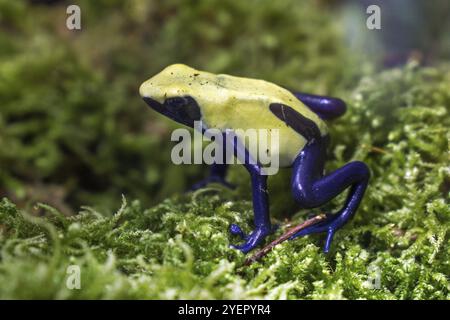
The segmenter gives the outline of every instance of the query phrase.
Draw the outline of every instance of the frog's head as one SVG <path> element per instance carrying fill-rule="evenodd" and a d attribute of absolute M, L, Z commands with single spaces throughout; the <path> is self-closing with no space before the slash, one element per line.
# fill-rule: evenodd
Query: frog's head
<path fill-rule="evenodd" d="M 196 86 L 192 84 L 197 81 L 196 78 L 200 72 L 183 64 L 175 64 L 167 67 L 159 73 L 143 83 L 140 87 L 140 94 L 146 103 L 153 109 L 171 119 L 185 125 L 192 127 L 194 126 L 194 121 L 201 121 L 201 115 L 200 108 L 195 98 L 196 94 Z"/>

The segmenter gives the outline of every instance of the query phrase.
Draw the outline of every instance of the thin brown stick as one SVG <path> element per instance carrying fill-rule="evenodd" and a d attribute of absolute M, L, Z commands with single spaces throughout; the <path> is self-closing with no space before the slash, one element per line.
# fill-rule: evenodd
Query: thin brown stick
<path fill-rule="evenodd" d="M 385 154 L 389 154 L 389 152 L 379 147 L 374 146 L 370 145 L 362 144 L 363 149 L 364 148 L 368 148 L 370 152 L 380 153 Z"/>
<path fill-rule="evenodd" d="M 273 249 L 277 245 L 287 240 L 292 236 L 303 229 L 324 220 L 327 216 L 324 214 L 320 214 L 307 220 L 300 224 L 290 229 L 278 238 L 273 241 L 264 247 L 249 258 L 248 257 L 243 265 L 247 266 L 260 259 Z"/>
<path fill-rule="evenodd" d="M 390 153 L 385 150 L 379 147 L 371 146 L 370 150 L 373 152 L 384 153 L 382 154 L 387 154 Z"/>

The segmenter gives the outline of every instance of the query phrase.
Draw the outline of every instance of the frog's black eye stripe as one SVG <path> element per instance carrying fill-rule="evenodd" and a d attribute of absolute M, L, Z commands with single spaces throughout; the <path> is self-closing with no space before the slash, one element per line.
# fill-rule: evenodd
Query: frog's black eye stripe
<path fill-rule="evenodd" d="M 164 103 L 165 108 L 170 112 L 173 119 L 189 126 L 192 126 L 194 121 L 201 121 L 201 114 L 200 109 L 195 99 L 189 96 L 184 96 L 182 97 L 177 97 L 167 98 Z"/>
<path fill-rule="evenodd" d="M 321 135 L 320 131 L 315 122 L 305 117 L 301 114 L 290 107 L 286 105 L 278 103 L 272 103 L 269 107 L 272 113 L 289 126 L 293 128 L 297 132 L 303 136 L 306 140 L 310 141 L 314 139 L 320 139 Z"/>
<path fill-rule="evenodd" d="M 162 104 L 153 99 L 149 97 L 143 97 L 143 100 L 152 108 L 156 111 L 164 115 L 165 116 L 169 117 L 171 116 L 170 114 Z"/>

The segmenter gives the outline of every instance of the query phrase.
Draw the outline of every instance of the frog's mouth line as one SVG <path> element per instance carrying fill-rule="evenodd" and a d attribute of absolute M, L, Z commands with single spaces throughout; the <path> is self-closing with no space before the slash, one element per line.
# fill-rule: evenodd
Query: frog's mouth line
<path fill-rule="evenodd" d="M 191 96 L 185 96 L 181 97 L 167 98 L 163 103 L 159 103 L 159 102 L 149 97 L 143 97 L 143 100 L 153 109 L 163 115 L 177 122 L 190 127 L 194 128 L 194 121 L 201 121 L 201 114 L 200 109 L 196 101 Z"/>

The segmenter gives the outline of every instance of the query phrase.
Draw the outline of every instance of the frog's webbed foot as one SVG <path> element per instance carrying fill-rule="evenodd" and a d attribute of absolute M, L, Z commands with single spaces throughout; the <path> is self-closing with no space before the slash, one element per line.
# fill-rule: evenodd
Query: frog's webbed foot
<path fill-rule="evenodd" d="M 272 233 L 277 227 L 257 227 L 250 235 L 246 235 L 238 225 L 232 224 L 230 227 L 230 231 L 233 235 L 237 235 L 241 237 L 246 243 L 239 245 L 230 245 L 232 248 L 240 250 L 244 253 L 246 253 L 252 250 L 264 240 L 266 236 Z"/>
<path fill-rule="evenodd" d="M 323 221 L 305 228 L 292 236 L 288 239 L 290 240 L 294 239 L 298 237 L 318 233 L 326 233 L 327 235 L 324 247 L 324 253 L 328 253 L 333 237 L 336 231 L 347 221 L 349 217 L 343 221 L 339 222 L 339 217 L 344 213 L 338 213 L 334 215 L 330 214 L 327 214 L 327 218 Z"/>

